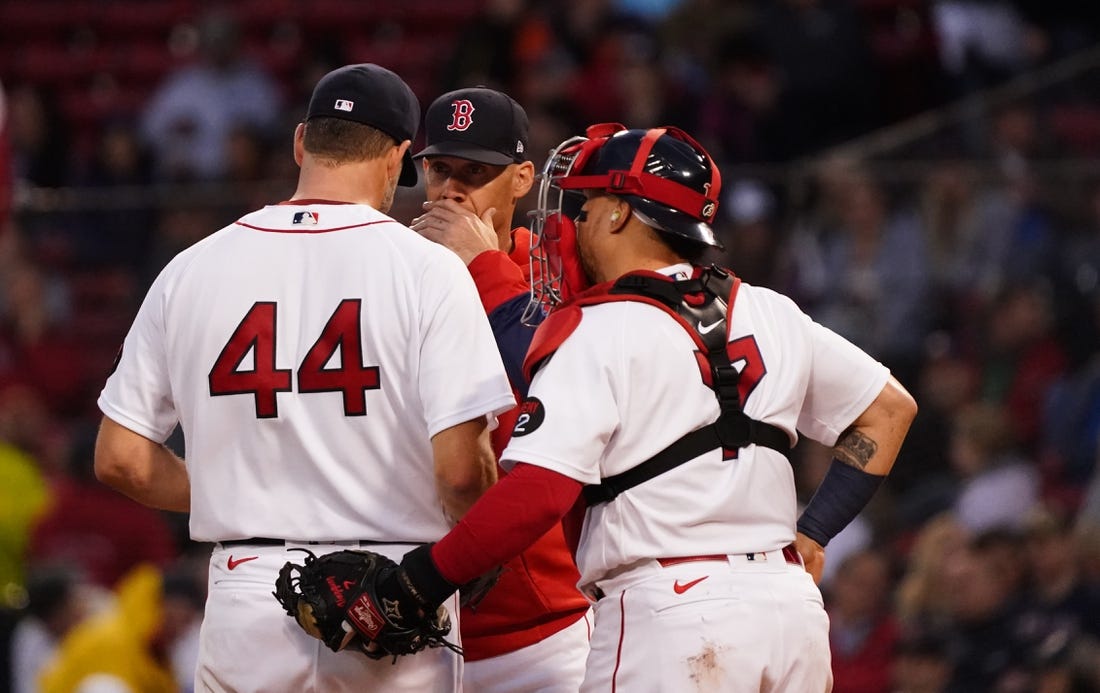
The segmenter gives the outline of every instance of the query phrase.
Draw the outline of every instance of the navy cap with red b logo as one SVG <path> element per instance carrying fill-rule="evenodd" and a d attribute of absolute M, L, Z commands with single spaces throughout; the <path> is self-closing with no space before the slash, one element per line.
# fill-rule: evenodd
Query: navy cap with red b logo
<path fill-rule="evenodd" d="M 507 94 L 484 87 L 476 87 L 452 91 L 437 98 L 427 110 L 425 121 L 426 147 L 413 157 L 451 156 L 494 165 L 505 165 L 527 161 L 527 154 L 529 123 L 525 110 Z"/>

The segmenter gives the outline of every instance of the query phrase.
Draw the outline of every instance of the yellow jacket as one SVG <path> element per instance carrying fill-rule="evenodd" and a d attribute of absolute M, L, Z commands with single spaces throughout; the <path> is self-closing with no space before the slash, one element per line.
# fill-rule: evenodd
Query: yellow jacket
<path fill-rule="evenodd" d="M 134 693 L 178 693 L 178 688 L 168 664 L 156 661 L 151 651 L 151 643 L 160 627 L 162 616 L 162 577 L 154 567 L 143 565 L 134 569 L 121 579 L 116 589 L 117 600 L 114 608 L 92 617 L 72 630 L 60 644 L 57 656 L 46 668 L 40 680 L 42 693 L 73 693 L 83 680 L 94 674 L 106 674 L 126 683 Z"/>
<path fill-rule="evenodd" d="M 11 587 L 23 584 L 23 560 L 30 531 L 34 523 L 46 508 L 49 497 L 48 488 L 35 460 L 8 443 L 0 442 L 0 606 L 4 606 L 5 598 Z"/>

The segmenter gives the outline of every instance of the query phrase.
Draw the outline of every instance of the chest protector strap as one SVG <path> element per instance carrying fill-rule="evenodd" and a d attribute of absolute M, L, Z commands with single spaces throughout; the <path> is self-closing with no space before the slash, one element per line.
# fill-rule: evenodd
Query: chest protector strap
<path fill-rule="evenodd" d="M 699 355 L 705 357 L 706 367 L 700 358 L 705 380 L 713 389 L 720 405 L 720 413 L 716 421 L 683 436 L 652 457 L 624 472 L 602 479 L 600 483 L 583 487 L 583 496 L 589 506 L 611 501 L 620 494 L 707 452 L 719 448 L 735 450 L 753 444 L 771 448 L 789 457 L 790 437 L 781 428 L 749 417 L 741 407 L 739 388 L 740 371 L 731 364 L 727 351 L 729 336 L 729 320 L 740 281 L 720 268 L 711 265 L 691 280 L 672 281 L 660 275 L 630 274 L 621 278 L 610 287 L 608 300 L 631 298 L 664 308 L 686 329 L 700 348 Z"/>

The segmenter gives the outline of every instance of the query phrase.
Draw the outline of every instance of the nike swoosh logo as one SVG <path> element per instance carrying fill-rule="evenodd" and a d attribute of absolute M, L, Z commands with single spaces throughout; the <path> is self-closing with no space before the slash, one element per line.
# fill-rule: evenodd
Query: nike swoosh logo
<path fill-rule="evenodd" d="M 255 556 L 245 557 L 240 559 L 234 560 L 233 556 L 229 555 L 227 562 L 227 566 L 229 570 L 233 570 L 241 564 L 246 562 L 255 560 L 259 558 L 259 556 Z"/>
<path fill-rule="evenodd" d="M 706 326 L 705 327 L 701 321 L 698 321 L 697 328 L 700 334 L 707 334 L 721 324 L 724 320 L 719 320 Z"/>
<path fill-rule="evenodd" d="M 681 584 L 678 580 L 674 582 L 673 588 L 675 593 L 682 594 L 693 587 L 709 577 L 708 575 L 683 584 Z"/>

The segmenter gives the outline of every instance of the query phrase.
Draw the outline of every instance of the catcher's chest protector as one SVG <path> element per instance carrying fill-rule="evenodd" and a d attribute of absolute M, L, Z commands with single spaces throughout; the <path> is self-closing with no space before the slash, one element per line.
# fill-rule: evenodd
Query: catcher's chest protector
<path fill-rule="evenodd" d="M 610 501 L 622 492 L 711 450 L 721 447 L 730 451 L 752 444 L 762 445 L 789 455 L 790 439 L 781 428 L 750 418 L 742 411 L 738 387 L 740 373 L 732 364 L 727 351 L 730 318 L 740 282 L 732 273 L 714 266 L 706 268 L 696 267 L 692 279 L 678 281 L 656 272 L 640 271 L 627 274 L 615 281 L 597 285 L 552 312 L 537 330 L 524 364 L 525 375 L 530 379 L 541 363 L 545 362 L 580 324 L 583 306 L 624 300 L 639 301 L 660 308 L 672 317 L 686 330 L 698 347 L 695 353 L 702 380 L 714 390 L 720 406 L 720 417 L 712 424 L 688 433 L 654 456 L 625 472 L 601 480 L 600 484 L 585 486 L 584 497 L 589 505 Z"/>

